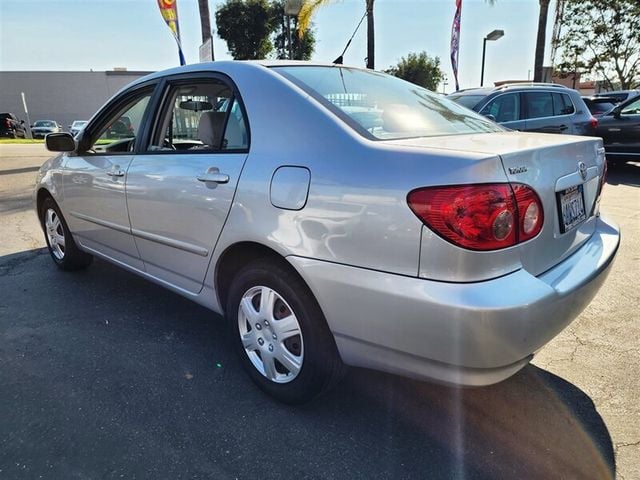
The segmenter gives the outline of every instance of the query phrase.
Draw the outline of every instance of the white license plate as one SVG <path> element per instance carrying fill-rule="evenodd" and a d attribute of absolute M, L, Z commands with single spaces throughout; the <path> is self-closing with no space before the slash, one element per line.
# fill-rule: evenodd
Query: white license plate
<path fill-rule="evenodd" d="M 583 222 L 586 218 L 582 185 L 578 185 L 557 193 L 558 208 L 560 219 L 560 227 L 561 233 L 565 233 Z"/>

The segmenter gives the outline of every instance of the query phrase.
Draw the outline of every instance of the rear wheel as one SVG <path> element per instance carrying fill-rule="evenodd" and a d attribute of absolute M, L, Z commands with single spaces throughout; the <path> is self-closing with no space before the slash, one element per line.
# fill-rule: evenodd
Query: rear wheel
<path fill-rule="evenodd" d="M 319 306 L 308 288 L 298 276 L 275 261 L 259 260 L 243 268 L 232 281 L 226 311 L 227 321 L 235 347 L 245 369 L 256 384 L 264 391 L 285 403 L 301 403 L 309 401 L 330 387 L 340 376 L 342 365 L 333 339 Z"/>
<path fill-rule="evenodd" d="M 64 270 L 76 270 L 85 268 L 92 262 L 93 256 L 79 250 L 73 239 L 66 223 L 55 201 L 50 196 L 44 200 L 40 210 L 41 221 L 50 255 L 58 267 Z"/>

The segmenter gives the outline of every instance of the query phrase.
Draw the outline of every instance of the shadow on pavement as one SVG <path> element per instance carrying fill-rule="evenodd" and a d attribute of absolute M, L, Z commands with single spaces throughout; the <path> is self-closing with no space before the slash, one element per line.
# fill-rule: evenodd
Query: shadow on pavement
<path fill-rule="evenodd" d="M 640 186 L 640 162 L 628 162 L 626 163 L 608 163 L 607 182 L 609 184 L 616 185 L 620 184 L 632 186 Z"/>
<path fill-rule="evenodd" d="M 157 286 L 99 260 L 87 271 L 70 274 L 56 270 L 44 249 L 0 257 L 0 425 L 0 470 L 9 478 L 165 478 L 447 478 L 486 479 L 615 478 L 615 464 L 611 438 L 591 399 L 575 386 L 546 371 L 530 366 L 503 383 L 488 388 L 456 389 L 353 368 L 335 390 L 302 407 L 283 406 L 262 395 L 242 371 L 229 346 L 220 317 Z"/>

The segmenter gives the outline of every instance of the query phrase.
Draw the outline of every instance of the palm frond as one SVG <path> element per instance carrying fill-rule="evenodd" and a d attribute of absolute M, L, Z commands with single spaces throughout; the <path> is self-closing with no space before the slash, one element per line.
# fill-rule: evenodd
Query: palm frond
<path fill-rule="evenodd" d="M 311 20 L 318 8 L 333 1 L 334 0 L 306 0 L 300 10 L 298 17 L 298 33 L 300 38 L 304 37 L 304 34 L 311 24 Z"/>

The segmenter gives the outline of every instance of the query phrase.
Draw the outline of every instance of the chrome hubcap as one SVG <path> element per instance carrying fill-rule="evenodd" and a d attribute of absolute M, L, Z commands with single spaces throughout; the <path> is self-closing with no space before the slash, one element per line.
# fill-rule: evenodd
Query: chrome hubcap
<path fill-rule="evenodd" d="M 55 210 L 49 208 L 45 213 L 45 231 L 51 251 L 55 258 L 59 260 L 63 260 L 65 253 L 65 239 L 63 227 L 60 219 Z"/>
<path fill-rule="evenodd" d="M 244 294 L 241 300 L 238 312 L 238 323 L 241 340 L 246 353 L 255 368 L 265 377 L 277 383 L 287 383 L 296 378 L 302 368 L 304 352 L 302 334 L 298 320 L 292 309 L 280 295 L 269 287 L 258 286 L 250 289 Z"/>

